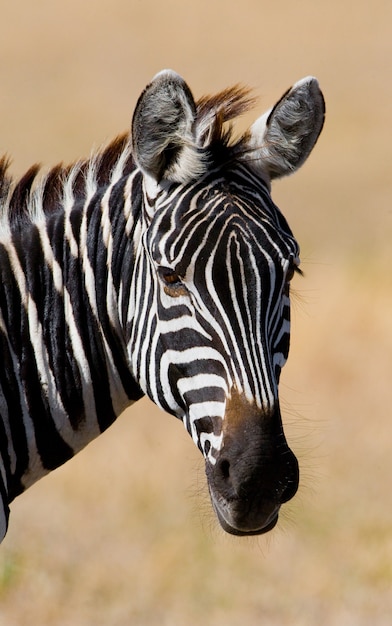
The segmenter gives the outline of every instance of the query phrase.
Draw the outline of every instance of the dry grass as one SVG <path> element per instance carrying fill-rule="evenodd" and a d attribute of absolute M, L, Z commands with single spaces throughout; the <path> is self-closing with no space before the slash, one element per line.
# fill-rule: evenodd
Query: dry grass
<path fill-rule="evenodd" d="M 252 0 L 240 4 L 202 0 L 196 5 L 173 0 L 163 3 L 134 0 L 48 2 L 20 0 L 3 7 L 0 29 L 2 148 L 14 156 L 14 171 L 20 173 L 35 159 L 48 164 L 80 157 L 127 126 L 138 92 L 156 71 L 168 65 L 183 73 L 198 95 L 240 81 L 258 86 L 263 110 L 294 80 L 311 72 L 319 77 L 327 99 L 327 122 L 320 144 L 302 172 L 276 186 L 275 194 L 302 244 L 306 279 L 296 279 L 292 353 L 283 376 L 281 391 L 288 436 L 301 461 L 302 479 L 299 495 L 287 506 L 277 529 L 268 537 L 244 541 L 224 536 L 213 519 L 205 487 L 201 457 L 180 424 L 143 400 L 73 461 L 33 487 L 13 504 L 10 531 L 0 551 L 0 626 L 33 624 L 67 626 L 175 626 L 259 624 L 266 626 L 387 626 L 392 610 L 392 514 L 389 491 L 392 474 L 391 428 L 392 332 L 390 122 L 392 40 L 390 33 L 392 6 L 389 1 L 357 2 L 354 7 L 334 0 L 323 5 L 309 1 L 268 3 Z"/>

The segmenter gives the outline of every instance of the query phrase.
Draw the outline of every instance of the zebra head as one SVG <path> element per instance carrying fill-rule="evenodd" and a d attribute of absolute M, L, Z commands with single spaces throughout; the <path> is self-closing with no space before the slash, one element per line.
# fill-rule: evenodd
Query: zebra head
<path fill-rule="evenodd" d="M 128 350 L 134 374 L 143 390 L 157 405 L 181 419 L 204 456 L 211 500 L 223 529 L 235 535 L 263 534 L 277 523 L 280 506 L 296 493 L 299 477 L 298 464 L 285 439 L 279 405 L 278 389 L 279 375 L 289 351 L 289 283 L 299 266 L 299 249 L 287 223 L 270 196 L 270 180 L 294 172 L 307 158 L 318 138 L 324 119 L 324 101 L 315 78 L 306 78 L 297 83 L 236 142 L 224 123 L 250 107 L 249 92 L 237 87 L 196 103 L 187 85 L 175 72 L 165 71 L 157 75 L 138 100 L 132 123 L 133 154 L 143 178 L 143 228 L 135 264 L 134 295 L 143 291 L 145 298 L 131 297 Z"/>

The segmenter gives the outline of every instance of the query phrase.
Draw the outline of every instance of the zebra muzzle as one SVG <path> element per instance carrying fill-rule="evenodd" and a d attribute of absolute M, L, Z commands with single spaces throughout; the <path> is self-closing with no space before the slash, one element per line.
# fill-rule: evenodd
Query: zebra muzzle
<path fill-rule="evenodd" d="M 212 504 L 222 528 L 228 533 L 236 535 L 252 535 L 265 533 L 272 529 L 277 523 L 281 505 L 291 499 L 298 489 L 299 471 L 297 459 L 287 444 L 283 431 L 279 408 L 264 414 L 254 407 L 241 402 L 241 412 L 233 415 L 229 409 L 225 422 L 222 446 L 214 464 L 206 460 L 206 471 Z"/>

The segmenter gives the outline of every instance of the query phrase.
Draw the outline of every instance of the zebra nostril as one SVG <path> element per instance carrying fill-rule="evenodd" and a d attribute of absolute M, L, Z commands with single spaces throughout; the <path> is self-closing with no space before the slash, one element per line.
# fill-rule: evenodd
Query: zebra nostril
<path fill-rule="evenodd" d="M 218 473 L 219 472 L 220 476 L 225 482 L 229 481 L 230 477 L 230 462 L 226 459 L 221 459 L 223 460 L 218 461 L 217 468 Z"/>

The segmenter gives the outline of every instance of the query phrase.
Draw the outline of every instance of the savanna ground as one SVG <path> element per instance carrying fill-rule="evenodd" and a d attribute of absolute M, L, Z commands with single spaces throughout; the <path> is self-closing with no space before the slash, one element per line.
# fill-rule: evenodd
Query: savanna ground
<path fill-rule="evenodd" d="M 392 4 L 387 0 L 318 3 L 310 0 L 274 3 L 249 0 L 240 3 L 132 0 L 54 2 L 18 0 L 2 5 L 0 29 L 1 132 L 0 151 L 12 154 L 16 175 L 36 160 L 48 164 L 76 159 L 127 127 L 138 93 L 159 68 L 172 67 L 185 76 L 197 96 L 240 81 L 254 86 L 260 97 L 257 115 L 273 103 L 292 82 L 309 73 L 318 76 L 327 101 L 327 123 L 311 159 L 295 177 L 275 184 L 274 195 L 301 243 L 305 279 L 295 278 L 292 351 L 282 377 L 281 394 L 287 437 L 300 459 L 302 479 L 299 495 L 284 508 L 278 527 L 266 537 L 242 540 L 225 536 L 214 520 L 207 495 L 201 457 L 180 424 L 144 400 L 123 415 L 115 425 L 74 460 L 32 488 L 12 505 L 10 530 L 0 550 L 0 625 L 117 626 L 238 626 L 385 626 L 392 621 L 392 458 L 391 391 L 392 380 L 391 119 Z"/>

